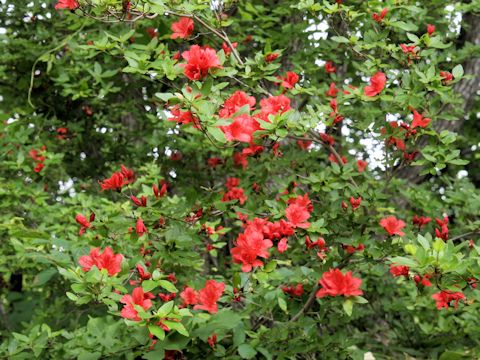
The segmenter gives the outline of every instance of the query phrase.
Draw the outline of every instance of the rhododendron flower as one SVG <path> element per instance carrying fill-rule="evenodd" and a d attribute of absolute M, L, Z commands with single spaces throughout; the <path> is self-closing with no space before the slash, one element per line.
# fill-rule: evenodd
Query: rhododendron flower
<path fill-rule="evenodd" d="M 329 86 L 329 90 L 325 93 L 326 95 L 326 96 L 335 98 L 336 97 L 338 93 L 338 88 L 337 90 L 335 82 L 331 82 Z"/>
<path fill-rule="evenodd" d="M 248 166 L 248 162 L 247 155 L 244 154 L 240 152 L 235 152 L 233 155 L 233 159 L 234 165 L 238 167 L 243 167 L 241 168 L 246 169 Z"/>
<path fill-rule="evenodd" d="M 412 222 L 414 225 L 418 225 L 420 228 L 428 224 L 431 220 L 431 218 L 429 217 L 420 216 L 414 215 L 412 221 Z"/>
<path fill-rule="evenodd" d="M 142 319 L 138 316 L 138 312 L 134 306 L 136 305 L 142 307 L 145 311 L 149 309 L 152 305 L 151 299 L 156 298 L 153 294 L 149 292 L 145 293 L 141 287 L 136 287 L 138 288 L 133 289 L 132 295 L 127 294 L 122 297 L 120 301 L 121 303 L 125 304 L 121 312 L 121 316 L 127 319 L 131 319 L 135 321 L 139 321 Z"/>
<path fill-rule="evenodd" d="M 249 104 L 250 110 L 254 109 L 256 101 L 254 97 L 249 95 L 242 91 L 237 90 L 233 93 L 224 103 L 221 110 L 219 112 L 220 118 L 226 118 L 230 117 L 234 114 L 244 106 Z"/>
<path fill-rule="evenodd" d="M 147 33 L 149 37 L 153 39 L 153 38 L 158 37 L 159 33 L 158 35 L 158 30 L 156 28 L 152 27 L 148 27 L 146 30 Z"/>
<path fill-rule="evenodd" d="M 331 153 L 328 158 L 332 163 L 334 163 L 338 164 L 339 162 L 335 154 Z M 346 157 L 345 156 L 341 156 L 341 161 L 344 166 L 348 162 Z"/>
<path fill-rule="evenodd" d="M 388 12 L 388 8 L 383 8 L 380 14 L 376 13 L 376 12 L 372 14 L 372 16 L 373 20 L 379 23 L 381 23 Z"/>
<path fill-rule="evenodd" d="M 147 205 L 147 201 L 146 197 L 142 195 L 141 198 L 142 199 L 139 199 L 136 197 L 132 195 L 130 198 L 135 205 L 139 207 L 145 207 Z"/>
<path fill-rule="evenodd" d="M 303 285 L 302 284 L 298 284 L 295 286 L 282 286 L 281 288 L 284 293 L 288 294 L 293 297 L 300 297 L 303 295 L 304 291 Z"/>
<path fill-rule="evenodd" d="M 90 255 L 84 255 L 79 258 L 79 265 L 82 266 L 82 270 L 86 272 L 90 270 L 95 265 L 99 270 L 106 269 L 109 275 L 112 276 L 120 272 L 121 270 L 121 264 L 123 259 L 123 255 L 119 254 L 115 255 L 110 247 L 106 247 L 101 254 L 99 248 L 94 248 L 90 250 Z"/>
<path fill-rule="evenodd" d="M 100 184 L 102 191 L 111 189 L 120 192 L 123 186 L 127 184 L 121 172 L 114 172 L 111 177 L 107 179 L 104 179 Z"/>
<path fill-rule="evenodd" d="M 222 49 L 223 49 L 226 56 L 229 56 L 231 54 L 232 50 L 232 48 L 225 42 L 223 42 L 222 45 Z M 234 42 L 233 44 L 232 42 L 232 47 L 235 48 L 238 46 L 238 42 Z"/>
<path fill-rule="evenodd" d="M 454 79 L 453 74 L 447 71 L 440 71 L 440 75 L 442 78 L 442 82 L 445 86 L 446 85 Z"/>
<path fill-rule="evenodd" d="M 280 253 L 284 253 L 287 250 L 288 246 L 287 241 L 287 237 L 286 239 L 285 237 L 281 239 L 277 245 L 277 248 Z"/>
<path fill-rule="evenodd" d="M 388 217 L 381 219 L 380 224 L 388 233 L 390 235 L 396 235 L 403 236 L 404 232 L 401 231 L 405 226 L 406 225 L 404 221 L 400 220 L 393 216 L 388 216 Z"/>
<path fill-rule="evenodd" d="M 56 10 L 61 9 L 65 9 L 74 10 L 78 8 L 79 7 L 79 3 L 75 0 L 58 0 L 57 5 L 56 3 L 55 8 Z"/>
<path fill-rule="evenodd" d="M 210 68 L 221 68 L 220 62 L 216 54 L 215 50 L 207 47 L 201 47 L 197 45 L 192 45 L 188 51 L 184 51 L 182 54 L 183 59 L 188 62 L 185 64 L 181 64 L 180 66 L 184 67 L 184 72 L 185 76 L 191 80 L 200 80 L 206 77 Z"/>
<path fill-rule="evenodd" d="M 168 121 L 173 121 L 178 122 L 176 123 L 180 125 L 193 123 L 191 124 L 193 124 L 195 128 L 200 128 L 200 120 L 190 111 L 183 111 L 178 108 L 178 106 L 173 106 L 170 110 L 172 117 L 167 118 Z"/>
<path fill-rule="evenodd" d="M 283 94 L 278 96 L 271 96 L 267 98 L 261 100 L 260 103 L 262 113 L 268 115 L 272 114 L 283 113 L 291 109 L 290 104 L 290 99 Z"/>
<path fill-rule="evenodd" d="M 217 335 L 218 334 L 214 333 L 212 335 L 208 337 L 207 341 L 209 345 L 212 349 L 214 348 L 217 341 Z"/>
<path fill-rule="evenodd" d="M 294 199 L 289 199 L 289 204 L 286 210 L 286 215 L 287 219 L 292 227 L 297 227 L 307 229 L 310 225 L 310 223 L 305 221 L 311 217 L 310 213 L 314 210 L 308 197 L 308 193 L 303 196 L 300 196 Z"/>
<path fill-rule="evenodd" d="M 427 26 L 427 32 L 430 37 L 433 33 L 434 33 L 436 28 L 435 25 L 429 24 Z"/>
<path fill-rule="evenodd" d="M 205 310 L 212 314 L 218 313 L 218 307 L 217 302 L 223 293 L 225 286 L 224 282 L 217 282 L 214 280 L 208 280 L 204 288 L 198 291 L 197 301 L 197 305 L 193 306 L 195 310 Z"/>
<path fill-rule="evenodd" d="M 407 266 L 401 266 L 391 265 L 389 270 L 391 274 L 395 277 L 404 276 L 408 278 L 409 274 L 409 267 Z"/>
<path fill-rule="evenodd" d="M 143 280 L 147 280 L 151 278 L 151 273 L 147 271 L 144 270 L 143 266 L 142 266 L 139 264 L 137 264 L 136 267 L 137 270 L 141 279 Z"/>
<path fill-rule="evenodd" d="M 357 168 L 359 173 L 363 172 L 367 166 L 368 165 L 366 161 L 362 160 L 357 160 Z"/>
<path fill-rule="evenodd" d="M 238 115 L 231 124 L 227 126 L 220 126 L 220 128 L 224 133 L 227 141 L 233 141 L 235 140 L 243 142 L 250 143 L 253 141 L 253 133 L 260 130 L 259 123 L 253 118 L 246 114 Z"/>
<path fill-rule="evenodd" d="M 351 197 L 350 197 L 349 201 L 352 207 L 353 212 L 354 211 L 358 209 L 360 207 L 362 198 L 360 197 L 356 199 L 357 198 Z"/>
<path fill-rule="evenodd" d="M 443 308 L 448 309 L 451 301 L 454 301 L 454 305 L 455 309 L 457 308 L 458 304 L 459 301 L 465 299 L 465 295 L 461 292 L 444 291 L 440 291 L 432 295 L 432 297 L 436 302 L 436 306 L 439 311 Z"/>
<path fill-rule="evenodd" d="M 244 190 L 241 188 L 237 188 L 235 187 L 230 189 L 226 192 L 222 198 L 222 202 L 226 202 L 234 200 L 238 200 L 241 205 L 243 205 L 248 198 L 244 195 Z"/>
<path fill-rule="evenodd" d="M 365 249 L 365 245 L 364 244 L 360 244 L 356 247 L 355 247 L 351 245 L 342 245 L 343 248 L 347 253 L 352 254 L 358 251 L 362 251 Z"/>
<path fill-rule="evenodd" d="M 331 61 L 327 61 L 325 64 L 325 71 L 328 73 L 335 73 L 337 69 L 336 68 Z"/>
<path fill-rule="evenodd" d="M 268 63 L 272 62 L 278 58 L 280 54 L 278 53 L 270 53 L 265 56 L 265 61 Z"/>
<path fill-rule="evenodd" d="M 312 144 L 313 142 L 310 140 L 297 140 L 296 142 L 299 148 L 303 150 L 308 150 Z"/>
<path fill-rule="evenodd" d="M 183 301 L 183 305 L 185 306 L 189 305 L 193 305 L 197 303 L 197 300 L 198 294 L 194 289 L 190 287 L 186 287 L 180 294 L 180 298 L 181 297 Z"/>
<path fill-rule="evenodd" d="M 269 257 L 268 249 L 274 245 L 270 239 L 265 239 L 261 231 L 255 226 L 248 226 L 243 233 L 239 235 L 236 241 L 235 246 L 231 251 L 232 256 L 234 263 L 242 263 L 242 272 L 250 272 L 253 267 L 263 266 L 263 262 L 256 257 L 266 258 L 265 259 Z"/>
<path fill-rule="evenodd" d="M 410 55 L 414 57 L 416 57 L 417 54 L 416 47 L 417 46 L 413 45 L 400 44 L 400 46 L 402 50 L 405 54 Z"/>
<path fill-rule="evenodd" d="M 323 141 L 329 145 L 334 145 L 335 141 L 333 137 L 325 133 L 320 133 L 320 137 L 322 141 Z"/>
<path fill-rule="evenodd" d="M 322 287 L 321 289 L 317 291 L 316 296 L 318 298 L 322 298 L 326 296 L 358 296 L 363 294 L 363 292 L 360 288 L 362 281 L 360 278 L 353 277 L 350 271 L 344 274 L 338 269 L 331 269 L 323 274 L 319 282 Z"/>
<path fill-rule="evenodd" d="M 367 96 L 372 97 L 377 95 L 384 89 L 386 82 L 386 75 L 382 72 L 379 71 L 372 76 L 370 80 L 370 85 L 364 87 L 364 94 Z"/>
<path fill-rule="evenodd" d="M 288 71 L 284 77 L 278 77 L 279 80 L 281 80 L 281 83 L 278 83 L 285 89 L 290 89 L 294 88 L 295 84 L 299 81 L 299 76 L 294 72 Z"/>
<path fill-rule="evenodd" d="M 420 284 L 421 284 L 426 287 L 428 287 L 432 286 L 432 284 L 429 279 L 431 275 L 425 274 L 422 279 L 419 275 L 415 275 L 414 277 L 414 281 L 415 281 L 417 285 Z"/>
<path fill-rule="evenodd" d="M 79 214 L 77 215 L 76 215 L 75 219 L 78 224 L 82 226 L 81 227 L 79 231 L 79 235 L 81 236 L 85 233 L 86 229 L 91 228 L 92 226 L 90 222 L 86 219 L 86 217 L 80 214 Z"/>
<path fill-rule="evenodd" d="M 431 119 L 427 118 L 425 118 L 415 110 L 413 110 L 413 120 L 411 126 L 412 129 L 419 127 L 425 128 L 430 123 Z"/>
<path fill-rule="evenodd" d="M 138 218 L 136 224 L 136 229 L 135 227 L 136 232 L 139 237 L 142 237 L 144 233 L 145 233 L 148 231 L 145 225 L 144 224 L 143 220 L 140 218 Z"/>
<path fill-rule="evenodd" d="M 171 26 L 173 33 L 171 36 L 171 39 L 181 38 L 184 39 L 188 38 L 193 33 L 194 29 L 194 22 L 191 18 L 185 17 L 181 17 L 178 21 L 173 23 Z"/>

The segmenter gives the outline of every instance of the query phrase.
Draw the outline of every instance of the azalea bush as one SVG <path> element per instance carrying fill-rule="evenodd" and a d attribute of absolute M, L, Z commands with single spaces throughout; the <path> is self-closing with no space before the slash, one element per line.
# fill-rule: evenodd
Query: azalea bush
<path fill-rule="evenodd" d="M 470 359 L 479 357 L 480 201 L 478 162 L 478 78 L 480 43 L 479 2 L 429 1 L 256 1 L 99 0 L 0 1 L 0 59 L 2 178 L 1 226 L 1 358 L 82 359 L 382 359 L 399 358 Z"/>

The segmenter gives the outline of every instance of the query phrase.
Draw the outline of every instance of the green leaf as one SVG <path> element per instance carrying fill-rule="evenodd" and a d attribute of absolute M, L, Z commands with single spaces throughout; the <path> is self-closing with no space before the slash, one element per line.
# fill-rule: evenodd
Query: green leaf
<path fill-rule="evenodd" d="M 347 298 L 343 303 L 343 308 L 345 312 L 348 316 L 351 316 L 353 311 L 353 300 L 349 298 Z"/>
<path fill-rule="evenodd" d="M 148 328 L 150 332 L 151 333 L 156 336 L 159 340 L 164 340 L 165 336 L 165 331 L 161 328 L 157 326 L 153 325 L 149 325 Z"/>
<path fill-rule="evenodd" d="M 430 244 L 426 238 L 419 234 L 417 238 L 417 240 L 420 244 L 425 250 L 429 250 L 430 248 Z"/>
<path fill-rule="evenodd" d="M 161 306 L 157 312 L 157 316 L 161 318 L 163 318 L 170 314 L 174 306 L 174 301 L 169 301 Z"/>
<path fill-rule="evenodd" d="M 158 286 L 157 282 L 153 280 L 146 280 L 142 282 L 142 287 L 145 292 L 148 292 L 154 289 Z"/>
<path fill-rule="evenodd" d="M 331 40 L 339 43 L 349 43 L 349 41 L 346 37 L 342 36 L 335 36 L 331 37 Z"/>
<path fill-rule="evenodd" d="M 250 344 L 244 343 L 246 344 L 241 344 L 238 348 L 238 352 L 240 356 L 244 359 L 252 359 L 257 353 L 257 352 Z"/>
<path fill-rule="evenodd" d="M 286 313 L 288 313 L 287 304 L 286 302 L 282 297 L 278 297 L 278 302 L 280 308 L 282 308 L 280 309 Z"/>
<path fill-rule="evenodd" d="M 461 64 L 457 64 L 452 70 L 452 74 L 456 80 L 460 79 L 463 76 L 464 72 L 463 68 Z"/>
<path fill-rule="evenodd" d="M 418 30 L 418 26 L 412 23 L 407 23 L 403 21 L 392 21 L 394 22 L 390 22 L 389 25 L 399 28 L 408 32 L 414 32 Z"/>
<path fill-rule="evenodd" d="M 225 135 L 218 127 L 212 126 L 208 126 L 207 128 L 207 132 L 216 140 L 222 143 L 226 143 L 227 139 L 226 141 Z"/>
<path fill-rule="evenodd" d="M 164 280 L 158 280 L 157 282 L 159 286 L 160 286 L 169 292 L 173 293 L 177 293 L 178 291 L 178 290 L 171 282 Z"/>

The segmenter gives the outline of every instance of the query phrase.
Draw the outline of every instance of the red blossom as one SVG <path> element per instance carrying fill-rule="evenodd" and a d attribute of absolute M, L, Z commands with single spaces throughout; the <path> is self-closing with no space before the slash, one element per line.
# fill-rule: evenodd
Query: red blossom
<path fill-rule="evenodd" d="M 337 90 L 335 82 L 331 82 L 329 86 L 329 90 L 325 93 L 326 95 L 326 96 L 335 98 L 336 97 L 338 93 L 338 88 Z"/>
<path fill-rule="evenodd" d="M 419 226 L 420 228 L 428 224 L 431 220 L 431 218 L 429 217 L 420 216 L 414 215 L 412 221 L 413 224 Z"/>
<path fill-rule="evenodd" d="M 426 118 L 425 118 L 415 110 L 413 110 L 413 120 L 411 126 L 412 129 L 419 127 L 423 128 L 427 127 L 431 120 L 432 119 Z"/>
<path fill-rule="evenodd" d="M 272 62 L 278 58 L 280 54 L 278 53 L 270 53 L 265 56 L 265 61 L 268 63 Z"/>
<path fill-rule="evenodd" d="M 222 49 L 223 49 L 226 56 L 229 56 L 231 54 L 232 50 L 232 48 L 225 42 L 223 42 L 222 45 Z M 232 42 L 232 47 L 235 48 L 238 46 L 238 42 L 234 42 L 233 44 Z"/>
<path fill-rule="evenodd" d="M 228 99 L 226 99 L 222 107 L 219 112 L 220 117 L 225 118 L 229 118 L 244 106 L 248 105 L 250 108 L 250 110 L 253 110 L 256 102 L 255 98 L 252 96 L 250 96 L 244 92 L 238 90 L 233 93 Z"/>
<path fill-rule="evenodd" d="M 227 141 L 233 141 L 235 140 L 243 142 L 250 143 L 253 141 L 253 133 L 260 130 L 260 126 L 258 122 L 253 118 L 246 114 L 238 115 L 231 124 L 227 126 L 220 126 L 220 128 L 224 133 Z"/>
<path fill-rule="evenodd" d="M 328 73 L 335 73 L 337 69 L 336 68 L 331 61 L 327 61 L 325 64 L 325 71 Z"/>
<path fill-rule="evenodd" d="M 349 201 L 352 207 L 353 212 L 354 211 L 358 209 L 360 207 L 362 198 L 360 197 L 356 198 L 352 197 L 350 197 Z"/>
<path fill-rule="evenodd" d="M 364 94 L 369 97 L 372 97 L 377 95 L 384 89 L 386 82 L 386 75 L 382 72 L 379 71 L 372 76 L 370 80 L 370 85 L 364 87 Z"/>
<path fill-rule="evenodd" d="M 295 84 L 299 81 L 299 75 L 294 72 L 288 71 L 284 77 L 278 77 L 279 81 L 280 79 L 281 81 L 279 84 L 285 89 L 290 89 L 294 88 Z"/>
<path fill-rule="evenodd" d="M 171 36 L 171 39 L 181 38 L 184 39 L 188 38 L 193 33 L 194 29 L 194 21 L 190 18 L 185 17 L 181 17 L 178 21 L 173 23 L 171 26 L 173 33 Z"/>
<path fill-rule="evenodd" d="M 79 3 L 75 0 L 58 0 L 57 5 L 56 3 L 55 8 L 56 10 L 61 9 L 65 9 L 74 10 L 78 8 L 79 7 Z"/>
<path fill-rule="evenodd" d="M 149 292 L 145 293 L 141 287 L 136 287 L 138 288 L 133 289 L 132 295 L 127 294 L 122 297 L 120 301 L 121 303 L 125 304 L 121 312 L 121 316 L 127 319 L 131 319 L 135 321 L 139 321 L 142 319 L 138 316 L 138 312 L 134 306 L 136 305 L 142 307 L 145 311 L 149 309 L 152 305 L 151 299 L 155 296 Z"/>
<path fill-rule="evenodd" d="M 90 250 L 90 255 L 84 255 L 79 258 L 79 265 L 82 266 L 82 270 L 86 272 L 90 270 L 95 265 L 99 270 L 106 269 L 109 275 L 112 276 L 120 272 L 121 270 L 121 265 L 123 258 L 124 258 L 122 254 L 114 254 L 112 249 L 107 246 L 101 254 L 99 248 L 94 248 Z"/>
<path fill-rule="evenodd" d="M 401 266 L 391 265 L 389 270 L 391 274 L 395 277 L 404 276 L 408 278 L 409 274 L 409 267 L 407 266 Z"/>
<path fill-rule="evenodd" d="M 198 294 L 194 289 L 190 287 L 186 287 L 180 294 L 181 299 L 183 300 L 183 304 L 184 306 L 193 305 L 197 303 L 197 300 Z"/>
<path fill-rule="evenodd" d="M 362 160 L 357 160 L 357 168 L 359 173 L 363 172 L 367 166 L 368 165 L 366 161 Z"/>
<path fill-rule="evenodd" d="M 197 305 L 193 306 L 195 310 L 205 310 L 210 313 L 214 314 L 218 312 L 218 307 L 217 302 L 223 293 L 226 285 L 222 282 L 217 282 L 214 280 L 208 280 L 205 285 L 203 289 L 199 290 L 197 298 Z"/>
<path fill-rule="evenodd" d="M 331 269 L 323 274 L 319 282 L 322 287 L 321 289 L 317 291 L 316 296 L 318 298 L 322 298 L 326 296 L 358 296 L 363 294 L 363 292 L 360 288 L 362 281 L 360 278 L 353 277 L 350 271 L 344 274 L 338 269 Z"/>
<path fill-rule="evenodd" d="M 440 71 L 440 75 L 442 78 L 442 83 L 445 85 L 449 85 L 447 84 L 454 80 L 453 74 L 447 71 Z"/>
<path fill-rule="evenodd" d="M 140 218 L 137 219 L 137 220 L 135 229 L 138 236 L 141 237 L 142 237 L 144 233 L 149 232 L 144 224 L 143 220 Z"/>
<path fill-rule="evenodd" d="M 461 292 L 444 291 L 440 291 L 432 295 L 432 297 L 436 302 L 436 306 L 439 311 L 443 308 L 448 309 L 451 301 L 454 301 L 454 306 L 456 310 L 458 303 L 461 299 L 462 300 L 466 299 L 464 294 Z"/>
<path fill-rule="evenodd" d="M 212 349 L 214 348 L 217 341 L 217 335 L 218 334 L 214 333 L 212 335 L 208 337 L 207 341 L 209 345 Z"/>
<path fill-rule="evenodd" d="M 400 220 L 393 216 L 388 216 L 388 217 L 381 219 L 380 224 L 388 233 L 390 235 L 397 235 L 402 236 L 405 234 L 402 230 L 405 226 L 406 225 L 404 221 Z"/>
<path fill-rule="evenodd" d="M 232 256 L 234 263 L 242 263 L 242 272 L 250 272 L 253 267 L 263 266 L 263 262 L 256 257 L 266 258 L 265 259 L 269 257 L 268 249 L 272 247 L 273 245 L 272 241 L 264 238 L 262 231 L 253 223 L 249 224 L 243 233 L 239 235 L 236 241 L 235 246 L 231 251 Z"/>
<path fill-rule="evenodd" d="M 436 29 L 435 25 L 429 24 L 427 26 L 427 32 L 430 37 L 433 33 L 434 33 Z"/>
<path fill-rule="evenodd" d="M 293 297 L 301 297 L 304 293 L 304 289 L 302 284 L 298 284 L 295 286 L 282 286 L 281 288 L 284 293 L 288 294 Z"/>
<path fill-rule="evenodd" d="M 307 220 L 311 217 L 310 213 L 314 210 L 308 197 L 308 193 L 303 196 L 300 196 L 296 198 L 289 200 L 289 204 L 286 210 L 286 217 L 292 227 L 297 227 L 306 229 L 311 225 Z"/>
<path fill-rule="evenodd" d="M 383 8 L 380 14 L 376 13 L 376 12 L 372 14 L 372 16 L 373 20 L 379 23 L 381 23 L 388 12 L 388 8 Z"/>
<path fill-rule="evenodd" d="M 90 222 L 86 219 L 86 217 L 80 214 L 77 214 L 75 218 L 76 221 L 81 227 L 79 231 L 79 235 L 81 236 L 85 233 L 86 229 L 91 228 L 92 226 Z"/>
<path fill-rule="evenodd" d="M 182 52 L 182 58 L 188 62 L 186 64 L 182 64 L 179 66 L 184 67 L 184 72 L 185 76 L 191 80 L 201 80 L 207 76 L 209 69 L 214 68 L 221 68 L 220 62 L 216 54 L 215 50 L 207 47 L 201 47 L 197 45 L 192 45 L 188 51 Z"/>

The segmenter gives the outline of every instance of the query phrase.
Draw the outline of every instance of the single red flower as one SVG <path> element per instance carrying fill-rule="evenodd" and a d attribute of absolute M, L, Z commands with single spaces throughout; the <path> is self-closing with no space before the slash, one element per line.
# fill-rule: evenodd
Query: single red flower
<path fill-rule="evenodd" d="M 260 101 L 261 110 L 263 115 L 268 115 L 272 114 L 283 113 L 291 109 L 290 104 L 290 99 L 283 94 L 278 96 L 271 96 Z M 266 120 L 268 122 L 268 116 Z"/>
<path fill-rule="evenodd" d="M 395 235 L 403 236 L 404 232 L 400 231 L 405 227 L 406 223 L 401 220 L 400 220 L 393 216 L 388 216 L 388 217 L 381 219 L 380 224 L 391 236 L 397 234 Z"/>
<path fill-rule="evenodd" d="M 205 287 L 198 292 L 197 303 L 194 307 L 195 310 L 205 310 L 210 313 L 214 314 L 218 312 L 218 308 L 217 301 L 221 296 L 225 288 L 225 284 L 222 282 L 217 282 L 214 280 L 207 280 Z"/>
<path fill-rule="evenodd" d="M 78 8 L 79 7 L 79 3 L 75 0 L 58 0 L 57 5 L 56 3 L 55 8 L 56 10 L 61 9 L 65 9 L 74 10 Z"/>
<path fill-rule="evenodd" d="M 454 306 L 456 310 L 458 303 L 461 299 L 462 300 L 466 299 L 464 294 L 461 292 L 444 291 L 440 291 L 432 295 L 432 297 L 436 302 L 436 306 L 439 311 L 443 308 L 448 309 L 451 301 L 454 301 Z"/>
<path fill-rule="evenodd" d="M 447 71 L 440 71 L 440 75 L 442 78 L 442 82 L 444 85 L 448 85 L 449 82 L 453 81 L 454 78 L 452 73 L 451 73 Z"/>
<path fill-rule="evenodd" d="M 430 37 L 433 33 L 434 33 L 436 28 L 435 25 L 429 24 L 427 26 L 427 32 Z"/>
<path fill-rule="evenodd" d="M 136 268 L 137 270 L 141 279 L 143 280 L 147 280 L 151 278 L 151 273 L 147 271 L 145 271 L 142 265 L 138 264 L 137 263 Z"/>
<path fill-rule="evenodd" d="M 182 298 L 184 307 L 185 306 L 198 304 L 197 303 L 198 293 L 192 288 L 191 287 L 187 287 L 180 293 L 180 297 Z"/>
<path fill-rule="evenodd" d="M 417 127 L 421 127 L 423 128 L 427 127 L 431 120 L 430 118 L 425 118 L 415 110 L 413 110 L 413 120 L 411 126 L 412 130 L 413 129 Z"/>
<path fill-rule="evenodd" d="M 287 250 L 288 246 L 287 241 L 287 237 L 286 239 L 285 237 L 281 239 L 277 245 L 277 250 L 278 248 L 279 253 L 283 253 Z"/>
<path fill-rule="evenodd" d="M 284 293 L 288 294 L 293 297 L 301 297 L 304 293 L 304 289 L 302 284 L 298 284 L 295 286 L 282 286 L 281 288 Z"/>
<path fill-rule="evenodd" d="M 405 276 L 407 279 L 409 275 L 409 267 L 407 266 L 401 266 L 391 265 L 389 271 L 394 277 Z"/>
<path fill-rule="evenodd" d="M 278 53 L 270 53 L 265 56 L 265 61 L 268 63 L 272 62 L 278 58 L 280 54 Z"/>
<path fill-rule="evenodd" d="M 372 97 L 377 95 L 384 89 L 386 82 L 386 75 L 382 72 L 379 71 L 372 76 L 370 80 L 370 85 L 364 87 L 364 94 L 369 97 Z"/>
<path fill-rule="evenodd" d="M 142 195 L 141 198 L 142 199 L 139 199 L 136 197 L 132 195 L 130 198 L 135 205 L 139 207 L 146 207 L 147 203 L 147 201 L 146 197 Z"/>
<path fill-rule="evenodd" d="M 323 141 L 327 144 L 333 146 L 335 142 L 334 138 L 332 136 L 325 133 L 320 133 L 320 137 L 322 141 Z"/>
<path fill-rule="evenodd" d="M 352 197 L 350 197 L 349 201 L 352 207 L 353 212 L 354 211 L 358 209 L 360 207 L 362 198 L 360 197 L 356 198 Z"/>
<path fill-rule="evenodd" d="M 131 319 L 135 321 L 139 321 L 142 319 L 138 316 L 138 312 L 134 306 L 136 305 L 142 307 L 145 311 L 149 309 L 152 305 L 151 299 L 155 296 L 149 292 L 145 293 L 141 287 L 136 287 L 138 288 L 133 289 L 132 295 L 127 294 L 122 297 L 120 301 L 121 303 L 125 304 L 121 312 L 121 316 L 127 319 Z"/>
<path fill-rule="evenodd" d="M 350 271 L 344 274 L 338 269 L 331 269 L 323 274 L 319 282 L 322 287 L 321 289 L 317 291 L 316 296 L 318 298 L 322 298 L 326 296 L 358 296 L 363 294 L 363 292 L 360 288 L 362 281 L 360 278 L 353 277 Z"/>
<path fill-rule="evenodd" d="M 171 39 L 181 38 L 184 39 L 188 38 L 193 33 L 194 29 L 194 22 L 191 18 L 185 17 L 181 17 L 178 21 L 173 23 L 171 26 L 173 33 L 171 36 Z"/>
<path fill-rule="evenodd" d="M 263 233 L 253 224 L 246 227 L 244 233 L 240 234 L 237 239 L 234 247 L 231 252 L 234 263 L 242 263 L 242 272 L 250 272 L 253 267 L 263 266 L 263 262 L 256 257 L 267 258 L 269 257 L 268 249 L 274 245 L 270 239 L 265 239 Z"/>
<path fill-rule="evenodd" d="M 429 217 L 420 216 L 414 215 L 412 221 L 413 224 L 419 226 L 420 228 L 428 224 L 431 220 L 431 218 Z"/>
<path fill-rule="evenodd" d="M 242 91 L 237 90 L 227 99 L 225 101 L 222 107 L 219 112 L 220 117 L 225 118 L 229 118 L 244 106 L 248 105 L 251 108 L 249 109 L 253 111 L 256 101 L 254 97 L 249 95 Z"/>
<path fill-rule="evenodd" d="M 295 84 L 299 81 L 299 75 L 294 72 L 288 71 L 284 77 L 278 77 L 281 81 L 279 84 L 285 89 L 290 89 L 294 88 Z"/>
<path fill-rule="evenodd" d="M 90 251 L 90 255 L 84 255 L 79 258 L 79 265 L 82 266 L 82 270 L 86 272 L 91 271 L 89 270 L 95 265 L 99 270 L 106 269 L 109 275 L 112 276 L 120 272 L 121 270 L 121 264 L 124 257 L 120 254 L 115 255 L 110 247 L 106 247 L 101 254 L 99 248 L 94 248 Z"/>
<path fill-rule="evenodd" d="M 336 68 L 331 61 L 327 61 L 325 64 L 325 71 L 328 73 L 335 73 L 337 69 Z"/>
<path fill-rule="evenodd" d="M 289 223 L 293 227 L 297 227 L 306 229 L 310 226 L 310 222 L 305 222 L 310 218 L 313 208 L 307 194 L 303 195 L 296 198 L 289 200 L 289 204 L 286 210 L 286 217 Z"/>
<path fill-rule="evenodd" d="M 223 49 L 226 56 L 229 56 L 231 54 L 232 50 L 232 48 L 225 42 L 223 42 L 222 45 L 222 49 Z M 235 48 L 238 46 L 238 42 L 234 42 L 233 44 L 232 42 L 232 47 Z"/>
<path fill-rule="evenodd" d="M 220 62 L 216 54 L 215 50 L 208 47 L 201 47 L 197 45 L 192 45 L 188 51 L 182 52 L 182 58 L 188 62 L 186 64 L 182 64 L 179 66 L 184 67 L 184 72 L 185 76 L 191 80 L 201 80 L 207 76 L 209 69 L 214 68 L 221 68 Z"/>
<path fill-rule="evenodd" d="M 338 93 L 338 88 L 337 90 L 335 82 L 331 82 L 329 86 L 329 90 L 325 93 L 326 95 L 326 96 L 335 98 L 336 97 Z"/>
<path fill-rule="evenodd" d="M 81 236 L 85 233 L 86 229 L 91 228 L 92 226 L 90 222 L 86 219 L 86 217 L 80 214 L 77 214 L 75 218 L 76 221 L 81 227 L 79 231 L 79 235 Z"/>
<path fill-rule="evenodd" d="M 138 218 L 136 224 L 136 229 L 135 227 L 136 232 L 139 237 L 142 237 L 144 233 L 149 232 L 144 224 L 143 220 L 140 218 Z"/>
<path fill-rule="evenodd" d="M 217 341 L 217 335 L 218 334 L 214 333 L 212 335 L 208 337 L 207 341 L 209 345 L 212 349 L 215 348 L 215 345 Z"/>
<path fill-rule="evenodd" d="M 299 148 L 303 150 L 308 150 L 312 144 L 313 142 L 309 140 L 297 140 L 296 142 Z"/>
<path fill-rule="evenodd" d="M 381 23 L 388 12 L 388 8 L 383 8 L 380 14 L 376 13 L 376 12 L 372 14 L 372 16 L 373 20 L 379 23 Z"/>
<path fill-rule="evenodd" d="M 220 126 L 220 128 L 224 133 L 227 141 L 233 141 L 235 140 L 243 142 L 250 143 L 253 141 L 253 133 L 260 130 L 260 126 L 258 122 L 253 118 L 246 114 L 238 115 L 231 124 L 227 126 Z"/>
<path fill-rule="evenodd" d="M 368 165 L 366 161 L 362 160 L 357 160 L 357 168 L 359 173 L 363 172 L 367 166 Z"/>

